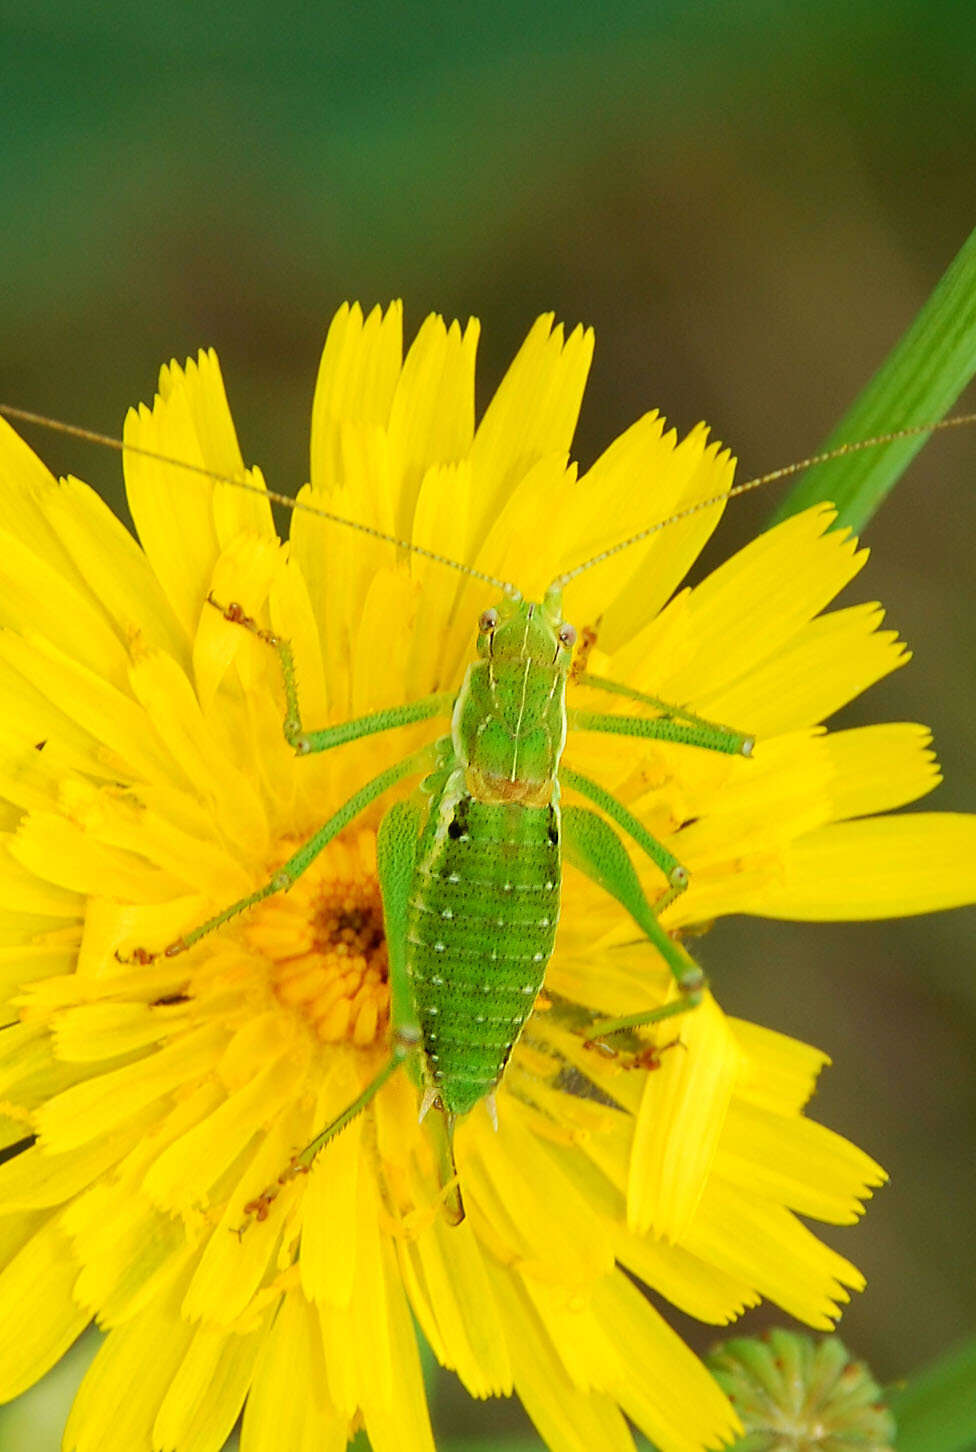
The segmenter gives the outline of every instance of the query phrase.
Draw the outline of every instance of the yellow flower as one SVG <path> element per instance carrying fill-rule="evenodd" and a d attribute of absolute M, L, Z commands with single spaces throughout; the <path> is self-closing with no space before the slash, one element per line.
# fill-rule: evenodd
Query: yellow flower
<path fill-rule="evenodd" d="M 352 1100 L 386 1059 L 389 1009 L 375 861 L 377 809 L 366 812 L 295 885 L 177 956 L 139 966 L 116 955 L 162 946 L 256 887 L 363 782 L 442 729 L 422 724 L 298 760 L 282 738 L 282 679 L 275 652 L 206 602 L 233 601 L 293 643 L 305 723 L 313 727 L 459 685 L 491 586 L 303 512 L 281 545 L 265 498 L 136 453 L 125 455 L 126 486 L 141 549 L 83 483 L 55 480 L 8 428 L 0 444 L 4 505 L 0 567 L 0 793 L 3 799 L 0 1123 L 6 1145 L 37 1137 L 0 1168 L 0 1395 L 10 1399 L 43 1374 L 93 1317 L 108 1333 L 72 1409 L 65 1446 L 78 1452 L 217 1452 L 243 1409 L 243 1452 L 339 1448 L 363 1424 L 377 1452 L 432 1447 L 413 1322 L 476 1398 L 516 1392 L 552 1449 L 627 1449 L 627 1417 L 665 1452 L 718 1447 L 739 1425 L 721 1390 L 634 1284 L 636 1278 L 702 1321 L 722 1325 L 763 1297 L 823 1329 L 862 1277 L 796 1218 L 849 1223 L 883 1172 L 859 1150 L 802 1115 L 825 1055 L 763 1028 L 726 1018 L 711 998 L 658 1035 L 660 1065 L 649 1071 L 585 1047 L 578 1025 L 664 1002 L 671 976 L 608 896 L 568 869 L 558 944 L 541 998 L 500 1086 L 497 1132 L 483 1103 L 459 1125 L 456 1150 L 467 1219 L 452 1227 L 415 1087 L 401 1072 L 258 1220 L 244 1211 L 306 1142 Z M 906 657 L 873 605 L 820 613 L 865 558 L 818 508 L 761 537 L 693 590 L 673 593 L 721 515 L 715 505 L 579 577 L 565 591 L 569 619 L 596 632 L 590 668 L 758 735 L 753 761 L 657 742 L 574 735 L 565 759 L 614 792 L 689 869 L 692 884 L 663 915 L 672 931 L 730 912 L 828 918 L 925 911 L 976 897 L 972 818 L 873 815 L 922 795 L 938 780 L 923 728 L 901 724 L 825 735 L 816 724 Z M 553 577 L 660 516 L 728 487 L 733 463 L 698 429 L 679 444 L 655 415 L 638 420 L 580 480 L 567 460 L 593 341 L 539 320 L 475 430 L 473 394 L 476 329 L 429 318 L 404 359 L 397 305 L 383 315 L 343 307 L 330 329 L 313 405 L 310 500 L 539 593 Z M 126 442 L 231 477 L 244 470 L 214 354 L 163 370 L 156 405 L 128 417 Z M 663 884 L 651 863 L 634 862 L 652 898 Z M 597 693 L 576 683 L 573 702 L 593 708 Z"/>

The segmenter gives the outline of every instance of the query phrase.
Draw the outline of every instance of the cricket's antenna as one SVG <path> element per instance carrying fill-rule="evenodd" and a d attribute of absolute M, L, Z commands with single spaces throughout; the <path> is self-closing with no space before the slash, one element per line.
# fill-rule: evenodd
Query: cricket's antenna
<path fill-rule="evenodd" d="M 726 492 L 696 501 L 593 556 L 555 579 L 550 589 L 560 590 L 586 571 L 670 526 L 706 509 L 763 486 L 794 475 L 810 467 L 843 457 L 848 454 L 918 435 L 976 423 L 976 413 L 968 413 L 930 422 L 908 426 L 885 434 L 845 444 L 782 467 L 733 486 Z"/>
<path fill-rule="evenodd" d="M 293 510 L 308 513 L 393 545 L 491 585 L 513 599 L 520 599 L 520 593 L 515 585 L 436 551 L 370 526 L 331 512 L 319 506 L 252 483 L 242 478 L 216 473 L 202 465 L 176 459 L 156 451 L 122 441 L 114 437 L 61 421 L 5 403 L 0 403 L 0 415 L 22 422 L 36 425 L 123 453 L 133 454 L 204 476 L 212 482 L 228 484 Z"/>

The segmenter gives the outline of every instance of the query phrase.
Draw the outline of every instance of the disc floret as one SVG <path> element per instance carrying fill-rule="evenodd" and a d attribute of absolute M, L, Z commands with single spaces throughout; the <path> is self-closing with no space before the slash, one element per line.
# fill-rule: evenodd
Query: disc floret
<path fill-rule="evenodd" d="M 375 833 L 367 830 L 332 843 L 287 895 L 278 895 L 260 906 L 246 929 L 247 940 L 267 957 L 270 984 L 279 1002 L 301 1014 L 322 1044 L 350 1043 L 358 1048 L 369 1048 L 383 1041 L 389 1024 L 389 971 L 380 892 L 375 867 Z"/>

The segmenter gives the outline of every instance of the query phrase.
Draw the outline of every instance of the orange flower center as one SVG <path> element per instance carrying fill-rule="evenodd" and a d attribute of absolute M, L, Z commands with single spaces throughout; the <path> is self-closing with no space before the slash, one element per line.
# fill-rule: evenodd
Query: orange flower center
<path fill-rule="evenodd" d="M 384 931 L 382 905 L 375 865 L 375 832 L 363 831 L 331 843 L 288 892 L 277 895 L 263 904 L 246 931 L 251 942 L 268 958 L 274 990 L 281 1004 L 302 1014 L 323 1043 L 347 1042 L 366 1049 L 384 1037 L 389 1019 L 388 957 Z"/>

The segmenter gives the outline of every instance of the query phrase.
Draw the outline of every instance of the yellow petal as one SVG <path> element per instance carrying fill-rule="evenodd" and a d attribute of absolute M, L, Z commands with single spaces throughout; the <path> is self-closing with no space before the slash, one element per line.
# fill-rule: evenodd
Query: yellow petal
<path fill-rule="evenodd" d="M 116 684 L 123 683 L 128 662 L 128 653 L 96 599 L 85 588 L 76 588 L 65 574 L 32 553 L 15 534 L 0 528 L 0 623 L 22 632 L 29 632 L 50 641 L 57 649 Z"/>
<path fill-rule="evenodd" d="M 10 1103 L 5 1112 L 30 1111 L 48 1102 L 88 1072 L 76 1065 L 62 1063 L 54 1057 L 52 1043 L 43 1022 L 26 1022 L 7 1026 L 2 1032 L 2 1056 L 0 1060 L 0 1099 L 6 1098 Z"/>
<path fill-rule="evenodd" d="M 571 1381 L 539 1317 L 517 1277 L 508 1274 L 500 1267 L 490 1266 L 498 1301 L 504 1316 L 509 1343 L 518 1353 L 513 1362 L 516 1390 L 546 1446 L 553 1452 L 591 1452 L 598 1447 L 603 1452 L 633 1452 L 634 1442 L 613 1397 L 581 1390 Z"/>
<path fill-rule="evenodd" d="M 160 1050 L 136 1062 L 89 1079 L 49 1099 L 38 1112 L 38 1132 L 52 1150 L 64 1151 L 85 1143 L 123 1124 L 147 1106 L 187 1081 L 191 1081 L 211 1068 L 224 1037 L 220 1027 L 207 1025 L 187 1034 Z"/>
<path fill-rule="evenodd" d="M 0 419 L 0 487 L 3 493 L 5 516 L 26 546 L 40 557 L 74 575 L 74 570 L 67 552 L 61 544 L 47 517 L 47 506 L 57 487 L 54 476 L 5 419 Z"/>
<path fill-rule="evenodd" d="M 906 723 L 889 723 L 833 733 L 825 741 L 834 774 L 830 787 L 832 816 L 837 819 L 864 816 L 904 805 L 931 791 L 942 779 L 933 753 L 929 748 L 932 733 L 923 726 Z"/>
<path fill-rule="evenodd" d="M 79 1270 L 70 1243 L 56 1220 L 44 1224 L 0 1273 L 0 1400 L 10 1400 L 38 1380 L 64 1353 L 88 1323 L 89 1315 L 72 1298 L 72 1286 Z"/>
<path fill-rule="evenodd" d="M 181 1452 L 221 1452 L 236 1421 L 252 1378 L 254 1366 L 273 1313 L 270 1307 L 254 1330 L 244 1333 L 230 1333 L 205 1327 L 198 1328 L 166 1391 L 153 1426 L 153 1441 L 156 1446 L 179 1448 Z"/>
<path fill-rule="evenodd" d="M 470 1394 L 477 1397 L 511 1394 L 512 1371 L 501 1323 L 483 1260 L 483 1253 L 468 1223 L 451 1228 L 440 1214 L 416 1242 L 401 1249 L 401 1261 L 408 1261 L 417 1295 L 412 1297 L 414 1309 L 425 1328 L 430 1325 L 436 1342 L 443 1350 L 442 1363 L 454 1370 Z"/>
<path fill-rule="evenodd" d="M 159 1212 L 134 1190 L 131 1175 L 119 1182 L 103 1181 L 75 1201 L 64 1211 L 64 1224 L 73 1239 L 82 1267 L 74 1286 L 75 1299 L 106 1328 L 121 1326 L 154 1304 L 191 1259 L 195 1248 L 188 1244 L 182 1225 Z"/>
<path fill-rule="evenodd" d="M 47 1154 L 40 1145 L 35 1145 L 0 1165 L 0 1193 L 5 1213 L 58 1205 L 80 1193 L 122 1157 L 128 1150 L 139 1131 L 138 1126 L 132 1134 L 123 1133 L 105 1138 L 83 1149 L 61 1154 Z"/>
<path fill-rule="evenodd" d="M 864 819 L 827 826 L 793 843 L 784 854 L 783 880 L 767 887 L 758 903 L 744 902 L 740 910 L 772 917 L 811 920 L 858 920 L 917 914 L 971 903 L 976 897 L 976 815 L 913 813 L 890 817 Z"/>
<path fill-rule="evenodd" d="M 391 1390 L 385 1390 L 382 1376 L 366 1378 L 362 1402 L 364 1424 L 374 1452 L 435 1452 L 414 1328 L 389 1241 L 381 1244 L 379 1269 L 382 1277 L 383 1290 L 377 1301 L 362 1309 L 376 1322 L 382 1321 L 384 1340 L 388 1340 L 390 1364 L 393 1378 Z M 376 1364 L 367 1362 L 370 1371 L 376 1370 Z"/>
<path fill-rule="evenodd" d="M 156 871 L 134 856 L 106 845 L 74 823 L 54 813 L 34 813 L 24 819 L 9 847 L 10 853 L 23 867 L 73 893 L 94 894 L 109 887 L 113 894 L 136 901 L 154 901 L 180 890 L 181 884 Z"/>
<path fill-rule="evenodd" d="M 566 470 L 555 512 L 546 515 L 545 543 L 555 545 L 551 566 L 553 572 L 574 567 L 646 526 L 652 513 L 666 513 L 678 495 L 690 469 L 677 468 L 678 456 L 673 430 L 665 435 L 665 420 L 657 412 L 646 414 L 610 444 L 587 472 L 577 479 Z M 625 583 L 636 571 L 640 550 L 632 550 L 614 566 L 584 572 L 566 588 L 566 609 L 574 621 L 588 622 L 605 615 L 625 588 Z M 644 572 L 645 595 L 654 572 Z M 543 590 L 549 581 L 541 580 L 539 588 Z"/>
<path fill-rule="evenodd" d="M 507 1100 L 496 1133 L 483 1112 L 471 1116 L 459 1128 L 455 1145 L 457 1160 L 476 1230 L 483 1214 L 493 1234 L 510 1233 L 519 1259 L 538 1268 L 554 1260 L 566 1267 L 566 1277 L 583 1282 L 612 1268 L 613 1258 L 607 1227 L 595 1223 L 585 1202 L 524 1122 L 524 1112 L 517 1101 Z"/>
<path fill-rule="evenodd" d="M 160 1208 L 178 1213 L 204 1201 L 209 1190 L 249 1144 L 258 1126 L 270 1122 L 300 1089 L 304 1076 L 304 1064 L 291 1057 L 272 1061 L 253 1074 L 249 1082 L 228 1097 L 210 1114 L 163 1151 L 155 1160 L 144 1181 L 145 1191 Z"/>
<path fill-rule="evenodd" d="M 447 328 L 440 317 L 432 314 L 424 321 L 405 358 L 391 406 L 388 427 L 391 453 L 400 463 L 395 531 L 401 538 L 409 535 L 415 499 L 423 477 L 429 466 L 457 461 L 469 450 L 474 430 L 474 371 L 479 325 L 472 319 L 463 332 L 456 321 Z"/>
<path fill-rule="evenodd" d="M 736 1091 L 741 1097 L 782 1114 L 800 1114 L 813 1092 L 821 1069 L 830 1062 L 829 1056 L 822 1051 L 776 1031 L 736 1018 L 730 1018 L 729 1023 L 744 1055 Z"/>
<path fill-rule="evenodd" d="M 330 326 L 316 382 L 312 413 L 310 481 L 317 488 L 331 488 L 341 478 L 338 427 L 341 420 L 374 427 L 387 423 L 402 362 L 402 304 L 394 301 L 385 313 L 377 306 L 364 322 L 360 305 L 342 306 Z M 301 539 L 306 523 L 296 515 L 293 538 Z"/>
<path fill-rule="evenodd" d="M 222 613 L 208 602 L 201 611 L 193 642 L 193 678 L 196 682 L 200 703 L 206 713 L 211 708 L 214 696 L 232 662 L 238 663 L 245 687 L 253 689 L 268 676 L 268 666 L 280 671 L 271 646 L 258 640 L 247 630 L 223 618 Z M 260 619 L 271 583 L 282 566 L 281 546 L 275 535 L 267 538 L 250 533 L 239 533 L 231 539 L 214 563 L 211 594 L 225 608 L 232 603 L 242 606 L 246 615 Z"/>
<path fill-rule="evenodd" d="M 470 646 L 472 621 L 477 617 L 452 609 L 460 596 L 461 585 L 458 575 L 443 564 L 416 554 L 411 559 L 412 578 L 416 581 L 422 605 L 419 622 L 403 645 L 408 657 L 404 673 L 406 692 L 411 697 L 452 685 L 454 664 Z M 426 471 L 416 501 L 412 538 L 416 544 L 462 563 L 471 563 L 472 514 L 475 504 L 473 479 L 470 461 L 464 458 L 456 463 L 433 466 Z"/>
<path fill-rule="evenodd" d="M 592 1127 L 582 1140 L 555 1151 L 563 1168 L 585 1195 L 595 1215 L 616 1227 L 614 1238 L 616 1260 L 642 1281 L 686 1313 L 711 1324 L 725 1324 L 759 1301 L 759 1295 L 745 1282 L 690 1254 L 684 1247 L 669 1244 L 652 1235 L 636 1235 L 623 1228 L 629 1145 L 623 1116 L 604 1114 L 600 1125 Z M 570 1097 L 553 1091 L 543 1100 L 551 1115 L 553 1100 Z"/>
<path fill-rule="evenodd" d="M 843 530 L 829 530 L 835 513 L 822 504 L 789 519 L 755 539 L 718 568 L 691 592 L 688 605 L 693 644 L 684 661 L 660 684 L 660 694 L 667 700 L 683 703 L 699 701 L 767 659 L 811 619 L 849 582 L 866 561 L 867 551 L 857 551 L 856 542 Z"/>
<path fill-rule="evenodd" d="M 12 1016 L 11 1000 L 35 982 L 42 982 L 59 975 L 71 973 L 77 953 L 63 944 L 41 941 L 21 950 L 15 958 L 7 947 L 0 947 L 0 1003 L 11 1009 Z M 49 935 L 38 922 L 25 925 L 24 936 L 29 940 L 33 936 L 43 939 Z M 50 927 L 45 921 L 44 928 Z"/>
<path fill-rule="evenodd" d="M 599 624 L 600 649 L 614 655 L 613 676 L 638 682 L 645 668 L 639 634 L 669 599 L 719 523 L 724 507 L 722 497 L 731 485 L 734 461 L 716 443 L 708 444 L 708 430 L 700 424 L 678 443 L 673 430 L 665 435 L 650 457 L 634 461 L 631 501 L 640 501 L 639 514 L 614 526 L 606 543 L 614 544 L 673 513 L 715 497 L 720 502 L 695 511 L 607 562 L 594 568 L 567 588 L 567 608 L 579 625 Z M 592 480 L 593 470 L 581 482 L 581 490 Z M 633 488 L 634 480 L 644 487 Z"/>
<path fill-rule="evenodd" d="M 277 1315 L 260 1348 L 245 1409 L 241 1433 L 241 1452 L 345 1452 L 349 1431 L 347 1419 L 339 1415 L 328 1397 L 327 1377 L 318 1318 L 302 1295 L 292 1292 L 282 1298 Z"/>
<path fill-rule="evenodd" d="M 263 1222 L 248 1220 L 243 1206 L 274 1184 L 290 1163 L 296 1146 L 308 1142 L 308 1112 L 298 1105 L 279 1115 L 258 1143 L 252 1154 L 239 1157 L 242 1171 L 221 1217 L 208 1240 L 191 1279 L 182 1306 L 182 1314 L 192 1320 L 202 1319 L 228 1327 L 246 1312 L 251 1301 L 265 1281 L 281 1236 L 281 1203 L 275 1208 L 279 1212 Z M 246 1234 L 239 1233 L 246 1224 Z"/>
<path fill-rule="evenodd" d="M 698 699 L 699 710 L 706 718 L 732 724 L 761 738 L 821 722 L 868 687 L 910 659 L 910 653 L 894 632 L 879 629 L 885 613 L 877 604 L 862 604 L 824 614 L 810 621 L 768 659 L 735 682 L 716 691 L 703 693 Z"/>
<path fill-rule="evenodd" d="M 621 1359 L 620 1380 L 613 1387 L 627 1413 L 662 1452 L 699 1452 L 700 1447 L 721 1447 L 741 1431 L 740 1422 L 724 1394 L 695 1355 L 626 1277 L 619 1273 L 601 1283 L 594 1296 L 594 1315 Z"/>
<path fill-rule="evenodd" d="M 79 480 L 69 477 L 51 494 L 46 512 L 59 538 L 114 623 L 121 638 L 135 652 L 145 647 L 166 649 L 182 660 L 186 649 L 185 636 L 165 594 L 138 544 L 95 491 Z"/>
<path fill-rule="evenodd" d="M 64 885 L 59 885 L 39 879 L 29 866 L 19 860 L 18 837 L 0 837 L 0 906 L 5 910 L 25 912 L 41 915 L 48 919 L 79 917 L 84 904 L 79 894 Z"/>
<path fill-rule="evenodd" d="M 576 328 L 565 341 L 562 325 L 555 326 L 552 313 L 539 317 L 503 378 L 477 428 L 470 456 L 480 503 L 475 516 L 475 530 L 481 532 L 513 485 L 541 458 L 548 454 L 568 454 L 576 424 L 593 351 L 593 331 Z"/>
<path fill-rule="evenodd" d="M 184 394 L 176 394 L 171 407 L 157 396 L 152 412 L 143 406 L 127 414 L 123 432 L 124 442 L 147 453 L 125 452 L 124 459 L 127 498 L 140 540 L 154 572 L 187 637 L 191 640 L 210 582 L 213 562 L 218 552 L 218 539 L 213 517 L 213 484 L 201 470 L 207 469 Z M 193 470 L 178 467 L 150 454 L 196 466 Z"/>
<path fill-rule="evenodd" d="M 129 953 L 137 947 L 156 947 L 173 942 L 180 933 L 205 921 L 213 900 L 196 894 L 184 894 L 160 903 L 134 904 L 94 896 L 88 899 L 81 947 L 78 954 L 77 977 L 88 982 L 114 980 L 127 971 L 114 955 Z M 125 985 L 133 995 L 150 1001 L 174 993 L 186 981 L 186 962 L 166 960 L 156 964 L 152 971 L 145 970 L 141 981 L 146 992 L 140 993 L 131 985 Z"/>
<path fill-rule="evenodd" d="M 376 573 L 364 595 L 354 643 L 353 688 L 353 708 L 357 715 L 399 704 L 403 699 L 402 687 L 398 690 L 398 679 L 403 662 L 397 659 L 401 643 L 406 644 L 418 619 L 419 596 L 417 586 L 403 573 L 384 570 Z M 376 652 L 375 642 L 385 637 L 390 641 L 386 653 Z M 398 743 L 406 738 L 402 735 L 396 738 Z"/>
<path fill-rule="evenodd" d="M 71 1410 L 63 1439 L 63 1452 L 126 1452 L 152 1446 L 152 1428 L 161 1400 L 194 1335 L 194 1328 L 178 1316 L 179 1288 L 170 1288 L 169 1293 L 125 1326 L 117 1329 L 103 1342 L 82 1383 Z"/>
<path fill-rule="evenodd" d="M 673 1022 L 681 1041 L 663 1054 L 660 1067 L 648 1073 L 634 1134 L 627 1202 L 628 1227 L 642 1232 L 651 1229 L 666 1240 L 679 1241 L 704 1191 L 739 1069 L 740 1054 L 729 1027 L 709 994 L 698 1008 Z"/>
<path fill-rule="evenodd" d="M 484 537 L 475 557 L 478 567 L 513 583 L 530 598 L 538 598 L 547 587 L 560 565 L 564 551 L 559 520 L 565 497 L 575 481 L 575 465 L 570 464 L 563 453 L 551 453 L 532 461 L 512 487 L 492 518 L 484 523 Z M 470 660 L 476 620 L 486 587 L 476 581 L 460 592 L 456 609 L 459 623 L 466 624 L 465 657 L 460 669 Z M 552 528 L 538 532 L 539 517 L 556 521 Z M 526 561 L 525 540 L 534 538 L 535 546 L 530 561 Z M 477 510 L 477 493 L 471 508 Z"/>
<path fill-rule="evenodd" d="M 132 698 L 45 641 L 36 638 L 26 639 L 9 634 L 0 635 L 0 656 L 58 709 L 45 718 L 39 715 L 34 726 L 42 739 L 49 731 L 61 736 L 61 722 L 66 716 L 106 750 L 92 750 L 90 764 L 97 776 L 132 777 L 167 781 L 172 769 L 152 730 L 144 711 Z"/>
<path fill-rule="evenodd" d="M 347 1309 L 353 1296 L 358 1250 L 359 1205 L 358 1182 L 362 1159 L 362 1120 L 357 1118 L 318 1155 L 310 1171 L 304 1199 L 300 1267 L 302 1289 L 309 1300 Z M 363 1086 L 347 1056 L 340 1055 L 329 1066 L 320 1090 L 314 1120 L 316 1129 L 327 1124 L 357 1097 Z"/>
<path fill-rule="evenodd" d="M 259 861 L 268 851 L 267 817 L 252 780 L 233 763 L 229 751 L 211 736 L 186 676 L 170 658 L 158 653 L 139 662 L 131 671 L 132 686 L 175 764 L 205 800 L 210 802 L 224 831 Z"/>
<path fill-rule="evenodd" d="M 43 1211 L 37 1211 L 30 1214 L 14 1214 L 0 1218 L 0 1265 L 6 1266 L 51 1219 L 50 1215 Z"/>
<path fill-rule="evenodd" d="M 172 410 L 178 396 L 184 396 L 203 463 L 214 475 L 244 481 L 250 488 L 243 489 L 227 482 L 215 482 L 213 494 L 213 513 L 218 540 L 225 548 L 241 531 L 276 539 L 269 501 L 263 497 L 264 480 L 259 469 L 245 471 L 216 353 L 212 348 L 198 351 L 196 359 L 188 359 L 182 370 L 174 363 L 160 371 L 160 395 Z"/>
<path fill-rule="evenodd" d="M 864 1278 L 849 1262 L 822 1243 L 785 1208 L 761 1200 L 714 1177 L 685 1236 L 684 1244 L 691 1252 L 741 1278 L 788 1313 L 818 1329 L 831 1330 L 843 1303 L 849 1299 L 848 1288 L 863 1290 Z"/>
<path fill-rule="evenodd" d="M 373 1177 L 360 1175 L 358 1181 L 359 1232 L 357 1242 L 356 1286 L 351 1305 L 351 1315 L 330 1318 L 332 1329 L 331 1345 L 327 1342 L 327 1362 L 331 1362 L 330 1351 L 334 1354 L 336 1332 L 349 1342 L 348 1352 L 354 1363 L 353 1378 L 356 1385 L 356 1402 L 363 1407 L 368 1399 L 378 1416 L 395 1405 L 400 1369 L 397 1352 L 396 1300 L 403 1292 L 388 1273 L 383 1237 L 378 1224 L 378 1187 Z M 323 1327 L 327 1318 L 323 1309 Z"/>
<path fill-rule="evenodd" d="M 121 898 L 120 877 L 141 874 L 142 887 L 130 897 L 156 899 L 185 893 L 187 887 L 196 888 L 212 906 L 225 906 L 248 892 L 254 883 L 243 867 L 228 853 L 226 841 L 221 839 L 211 818 L 188 790 L 145 787 L 133 792 L 91 787 L 86 781 L 62 784 L 61 811 L 71 817 L 84 851 L 119 863 L 120 878 L 116 879 L 106 873 L 91 894 L 116 894 Z M 183 925 L 194 927 L 209 914 L 206 907 Z M 45 814 L 34 814 L 42 821 Z"/>
<path fill-rule="evenodd" d="M 740 1188 L 808 1216 L 832 1224 L 853 1224 L 863 1211 L 863 1200 L 887 1178 L 881 1167 L 843 1137 L 804 1117 L 777 1113 L 740 1102 L 731 1104 L 714 1164 L 715 1174 Z"/>
<path fill-rule="evenodd" d="M 625 1235 L 618 1242 L 618 1259 L 626 1269 L 684 1313 L 708 1324 L 723 1325 L 736 1319 L 747 1310 L 759 1303 L 760 1296 L 746 1281 L 717 1267 L 714 1263 L 691 1254 L 682 1246 L 669 1245 L 651 1236 Z"/>

